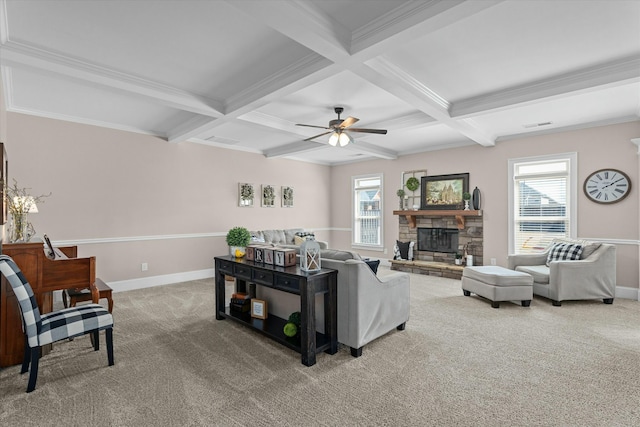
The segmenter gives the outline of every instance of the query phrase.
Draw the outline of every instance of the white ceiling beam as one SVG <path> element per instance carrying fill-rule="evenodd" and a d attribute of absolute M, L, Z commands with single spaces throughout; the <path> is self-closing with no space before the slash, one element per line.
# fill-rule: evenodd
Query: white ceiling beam
<path fill-rule="evenodd" d="M 495 146 L 495 138 L 484 131 L 469 120 L 456 120 L 451 118 L 448 111 L 450 106 L 449 102 L 430 89 L 408 73 L 382 57 L 372 60 L 354 72 L 376 85 L 404 100 L 443 124 L 448 126 L 481 145 L 486 146 Z"/>
<path fill-rule="evenodd" d="M 483 11 L 506 0 L 451 0 L 445 1 L 435 0 L 419 1 L 402 2 L 397 8 L 357 29 L 353 32 L 351 53 L 362 61 L 381 55 L 434 32 L 468 17 Z"/>
<path fill-rule="evenodd" d="M 123 92 L 129 95 L 145 98 L 173 108 L 212 117 L 220 117 L 223 113 L 221 103 L 216 101 L 168 86 L 112 70 L 93 64 L 76 60 L 65 56 L 49 52 L 33 47 L 13 42 L 8 42 L 0 47 L 0 65 L 24 68 L 49 75 L 55 73 L 67 79 L 80 80 L 98 87 L 105 87 Z"/>
<path fill-rule="evenodd" d="M 263 154 L 268 158 L 285 157 L 297 154 L 305 153 L 322 149 L 326 149 L 327 145 L 322 143 L 310 141 L 296 141 L 296 142 L 276 147 L 272 149 L 265 150 Z"/>
<path fill-rule="evenodd" d="M 376 146 L 361 140 L 358 140 L 354 142 L 349 144 L 344 147 L 341 147 L 341 149 L 345 149 L 359 153 L 383 159 L 390 160 L 394 160 L 398 158 L 398 154 L 394 151 Z"/>
<path fill-rule="evenodd" d="M 317 8 L 311 1 L 296 1 L 282 0 L 278 1 L 248 0 L 241 1 L 233 0 L 228 0 L 228 3 L 256 20 L 308 48 L 322 56 L 335 62 L 337 59 L 348 57 L 351 43 L 351 34 L 349 30 Z"/>
<path fill-rule="evenodd" d="M 606 63 L 563 74 L 521 85 L 463 100 L 453 103 L 450 109 L 451 116 L 456 118 L 503 110 L 518 104 L 530 104 L 546 101 L 550 98 L 573 92 L 595 91 L 606 85 L 623 84 L 640 80 L 640 56 L 635 55 Z"/>
<path fill-rule="evenodd" d="M 229 3 L 261 23 L 314 51 L 317 55 L 311 55 L 235 95 L 226 102 L 225 117 L 205 123 L 198 123 L 196 127 L 170 133 L 170 141 L 177 141 L 194 137 L 207 138 L 213 135 L 215 128 L 272 101 L 327 78 L 342 70 L 357 69 L 361 67 L 361 61 L 409 41 L 419 35 L 424 35 L 499 3 L 502 0 L 409 2 L 363 28 L 356 34 L 359 52 L 355 57 L 349 53 L 352 36 L 347 29 L 326 15 L 312 3 L 307 1 L 292 2 L 287 0 L 268 2 L 257 0 L 240 2 L 229 0 Z"/>

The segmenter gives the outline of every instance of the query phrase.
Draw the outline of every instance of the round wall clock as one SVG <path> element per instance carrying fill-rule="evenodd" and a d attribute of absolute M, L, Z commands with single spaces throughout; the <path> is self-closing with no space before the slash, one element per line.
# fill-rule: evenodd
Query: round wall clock
<path fill-rule="evenodd" d="M 584 192 L 588 199 L 598 203 L 609 204 L 619 202 L 629 195 L 631 188 L 631 181 L 628 175 L 621 171 L 614 169 L 607 168 L 596 171 L 592 173 L 585 179 L 583 188 Z"/>

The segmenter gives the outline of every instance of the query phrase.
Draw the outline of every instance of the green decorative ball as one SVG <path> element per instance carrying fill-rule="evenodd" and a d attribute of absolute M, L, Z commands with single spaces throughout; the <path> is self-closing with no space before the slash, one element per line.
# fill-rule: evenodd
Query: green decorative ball
<path fill-rule="evenodd" d="M 294 337 L 297 333 L 298 328 L 297 327 L 294 323 L 290 322 L 289 322 L 287 323 L 286 323 L 283 329 L 284 334 L 288 337 Z"/>
<path fill-rule="evenodd" d="M 299 327 L 301 323 L 301 316 L 300 312 L 295 312 L 291 314 L 288 319 L 288 322 L 294 323 L 295 325 Z"/>

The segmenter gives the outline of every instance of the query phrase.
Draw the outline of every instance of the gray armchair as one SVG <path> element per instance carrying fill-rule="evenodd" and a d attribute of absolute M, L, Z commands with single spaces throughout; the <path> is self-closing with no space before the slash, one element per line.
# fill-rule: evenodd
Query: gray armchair
<path fill-rule="evenodd" d="M 338 270 L 338 341 L 350 347 L 352 356 L 359 357 L 362 353 L 362 347 L 366 344 L 395 329 L 403 331 L 409 318 L 410 296 L 410 287 L 409 274 L 398 272 L 378 277 L 357 253 L 347 251 L 323 250 L 321 254 L 321 267 Z"/>
<path fill-rule="evenodd" d="M 546 265 L 548 250 L 538 254 L 526 254 L 508 255 L 508 268 L 530 274 L 533 278 L 533 294 L 551 299 L 554 306 L 560 306 L 562 301 L 577 300 L 602 299 L 605 304 L 612 304 L 615 296 L 616 278 L 616 249 L 614 245 L 588 242 L 584 247 L 583 254 L 579 260 L 553 261 Z"/>

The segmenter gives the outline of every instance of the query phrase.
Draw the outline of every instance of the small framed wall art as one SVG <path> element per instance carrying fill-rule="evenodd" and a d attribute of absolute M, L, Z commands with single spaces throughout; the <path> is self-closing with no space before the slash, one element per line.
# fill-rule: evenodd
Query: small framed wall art
<path fill-rule="evenodd" d="M 251 301 L 251 317 L 261 319 L 266 319 L 268 314 L 267 311 L 267 301 L 254 298 Z"/>
<path fill-rule="evenodd" d="M 275 203 L 276 195 L 275 187 L 271 185 L 262 185 L 262 207 L 275 207 Z"/>
<path fill-rule="evenodd" d="M 239 197 L 238 202 L 240 207 L 253 207 L 254 203 L 254 188 L 253 184 L 247 183 L 239 183 L 238 192 Z"/>
<path fill-rule="evenodd" d="M 294 205 L 294 191 L 292 187 L 287 186 L 283 186 L 281 189 L 282 207 L 293 207 Z"/>

